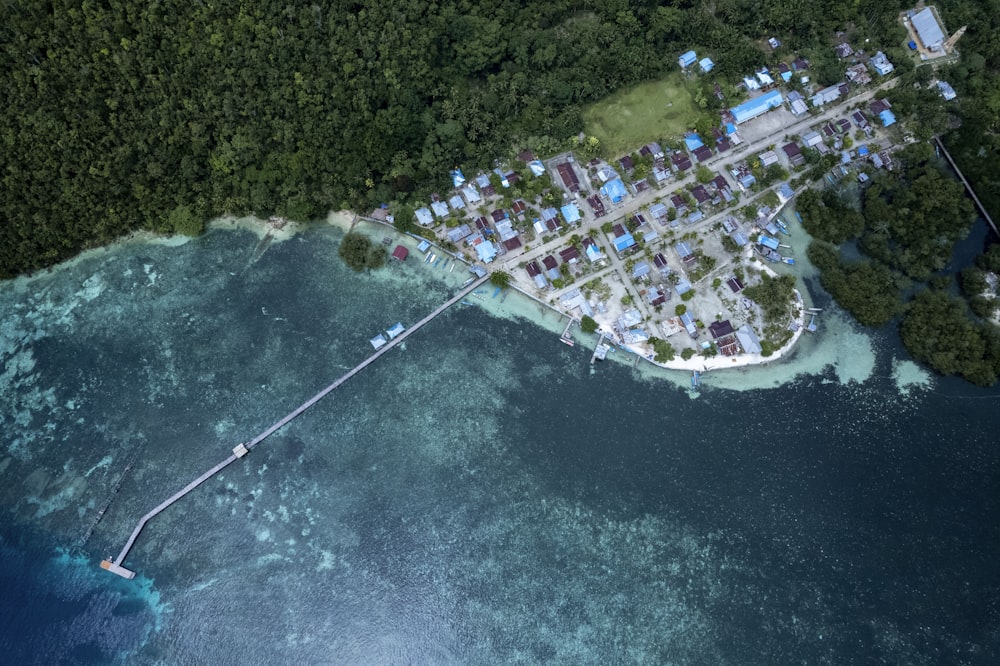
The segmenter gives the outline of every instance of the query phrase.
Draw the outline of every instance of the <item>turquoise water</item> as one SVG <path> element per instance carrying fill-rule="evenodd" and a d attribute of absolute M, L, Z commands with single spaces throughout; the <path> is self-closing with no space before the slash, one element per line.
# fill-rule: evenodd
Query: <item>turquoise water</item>
<path fill-rule="evenodd" d="M 793 663 L 993 663 L 999 658 L 998 512 L 997 393 L 941 379 L 901 382 L 902 355 L 890 331 L 866 335 L 843 324 L 827 338 L 810 339 L 789 363 L 749 373 L 705 375 L 701 399 L 689 400 L 685 375 L 652 376 L 609 361 L 591 373 L 589 348 L 563 346 L 556 335 L 524 319 L 492 317 L 479 306 L 457 306 L 148 525 L 125 563 L 139 575 L 127 582 L 97 569 L 100 558 L 118 553 L 140 515 L 364 358 L 370 337 L 396 322 L 412 323 L 446 299 L 465 278 L 412 260 L 373 275 L 354 274 L 335 257 L 339 231 L 318 227 L 255 256 L 258 238 L 249 232 L 215 232 L 181 247 L 133 244 L 94 254 L 49 274 L 5 284 L 0 292 L 0 354 L 3 601 L 0 650 L 20 663 Z M 852 355 L 872 358 L 859 381 L 843 370 Z M 101 521 L 93 523 L 130 459 L 135 461 Z"/>

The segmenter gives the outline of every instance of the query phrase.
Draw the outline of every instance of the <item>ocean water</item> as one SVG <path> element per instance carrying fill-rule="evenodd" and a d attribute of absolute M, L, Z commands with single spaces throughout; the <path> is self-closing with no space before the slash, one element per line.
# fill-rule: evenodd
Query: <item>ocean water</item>
<path fill-rule="evenodd" d="M 148 525 L 124 564 L 139 574 L 129 582 L 98 569 L 100 559 L 118 552 L 141 515 L 367 356 L 370 337 L 398 321 L 413 323 L 448 297 L 467 276 L 411 260 L 369 276 L 347 271 L 335 254 L 340 231 L 320 226 L 262 250 L 254 233 L 216 231 L 180 247 L 135 243 L 93 253 L 46 274 L 0 287 L 0 590 L 0 653 L 5 663 L 595 664 L 996 663 L 1000 658 L 1000 453 L 997 446 L 999 392 L 933 376 L 907 360 L 891 331 L 859 331 L 832 307 L 823 314 L 821 335 L 805 339 L 791 358 L 764 368 L 705 375 L 700 399 L 687 396 L 688 377 L 610 361 L 591 368 L 588 344 L 560 345 L 551 314 L 536 325 L 538 306 L 513 294 L 502 305 L 488 292 L 450 310 Z"/>

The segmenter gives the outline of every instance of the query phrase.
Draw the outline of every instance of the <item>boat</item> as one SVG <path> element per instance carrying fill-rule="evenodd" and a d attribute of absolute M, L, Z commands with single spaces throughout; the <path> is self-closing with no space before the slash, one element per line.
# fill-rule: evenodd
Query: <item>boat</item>
<path fill-rule="evenodd" d="M 438 266 L 441 262 L 443 258 L 444 257 L 437 257 L 436 260 L 433 265 L 434 267 Z"/>
<path fill-rule="evenodd" d="M 462 286 L 463 288 L 468 286 L 474 282 L 475 281 L 475 277 L 471 277 L 465 281 Z"/>
<path fill-rule="evenodd" d="M 775 220 L 775 224 L 776 224 L 780 232 L 786 235 L 791 235 L 786 223 L 780 218 Z"/>
<path fill-rule="evenodd" d="M 498 286 L 497 286 L 494 291 L 491 298 L 495 299 L 499 294 L 502 290 L 502 287 Z"/>
<path fill-rule="evenodd" d="M 691 379 L 691 386 L 692 390 L 696 390 L 700 388 L 700 371 L 694 370 Z"/>
<path fill-rule="evenodd" d="M 435 255 L 434 253 L 428 253 L 425 258 L 425 259 L 424 263 L 427 264 L 431 262 L 434 259 Z"/>
<path fill-rule="evenodd" d="M 799 212 L 797 211 L 796 210 L 795 214 L 797 218 L 800 223 L 802 222 L 802 218 Z"/>
<path fill-rule="evenodd" d="M 442 266 L 442 269 L 447 267 L 451 260 L 449 257 L 448 260 L 447 258 Z"/>
<path fill-rule="evenodd" d="M 450 268 L 449 272 L 453 272 L 457 261 L 456 262 L 451 264 L 451 268 Z"/>
<path fill-rule="evenodd" d="M 566 338 L 564 337 L 560 337 L 560 341 L 567 345 L 571 347 L 575 346 L 575 342 L 571 339 Z"/>
<path fill-rule="evenodd" d="M 782 262 L 789 265 L 794 265 L 795 263 L 795 259 L 790 257 L 786 257 L 782 256 Z"/>

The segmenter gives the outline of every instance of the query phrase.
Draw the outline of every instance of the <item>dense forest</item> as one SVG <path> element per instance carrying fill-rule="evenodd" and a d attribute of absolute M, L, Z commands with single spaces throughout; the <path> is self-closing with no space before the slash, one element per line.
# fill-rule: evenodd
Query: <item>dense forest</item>
<path fill-rule="evenodd" d="M 837 190 L 807 191 L 796 201 L 806 229 L 814 239 L 808 250 L 810 261 L 820 269 L 822 286 L 864 326 L 882 326 L 901 314 L 900 331 L 903 343 L 913 356 L 942 374 L 957 375 L 980 385 L 993 385 L 1000 376 L 1000 329 L 987 319 L 994 314 L 997 302 L 989 283 L 991 271 L 1000 267 L 1000 246 L 995 245 L 960 275 L 965 299 L 952 294 L 953 277 L 944 270 L 952 257 L 955 243 L 966 237 L 976 216 L 962 186 L 930 163 L 933 154 L 925 144 L 915 144 L 896 154 L 900 169 L 895 173 L 879 172 L 860 198 L 860 211 Z"/>
<path fill-rule="evenodd" d="M 825 0 L 807 5 L 786 0 L 518 0 L 411 0 L 305 3 L 168 0 L 43 0 L 4 3 L 0 12 L 0 89 L 4 102 L 0 111 L 0 278 L 42 267 L 138 228 L 196 234 L 206 218 L 223 213 L 279 214 L 305 220 L 339 207 L 361 208 L 422 195 L 441 186 L 450 167 L 482 168 L 527 146 L 544 154 L 559 150 L 582 129 L 583 106 L 631 83 L 652 79 L 675 67 L 677 54 L 691 46 L 713 54 L 721 82 L 769 60 L 762 41 L 771 34 L 783 39 L 787 53 L 798 51 L 815 60 L 818 80 L 840 76 L 829 49 L 837 30 L 898 47 L 902 38 L 896 15 L 902 4 L 877 0 Z M 939 5 L 949 27 L 969 23 L 961 63 L 948 70 L 962 99 L 958 108 L 963 124 L 949 139 L 994 206 L 999 201 L 997 132 L 1000 115 L 1000 44 L 995 38 L 1000 12 L 996 0 L 947 0 Z"/>

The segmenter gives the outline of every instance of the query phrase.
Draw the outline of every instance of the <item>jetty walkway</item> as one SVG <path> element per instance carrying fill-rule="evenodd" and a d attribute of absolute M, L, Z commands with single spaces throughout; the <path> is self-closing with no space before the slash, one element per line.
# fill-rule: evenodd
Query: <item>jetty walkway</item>
<path fill-rule="evenodd" d="M 122 565 L 143 529 L 150 520 L 235 461 L 244 456 L 255 446 L 299 416 L 340 386 L 362 371 L 394 347 L 487 281 L 490 277 L 488 275 L 475 279 L 466 285 L 454 296 L 380 348 L 351 370 L 323 389 L 297 408 L 247 442 L 238 444 L 229 456 L 196 478 L 179 491 L 144 515 L 139 521 L 118 556 L 113 560 L 102 560 L 101 568 L 131 580 L 136 574 Z"/>

